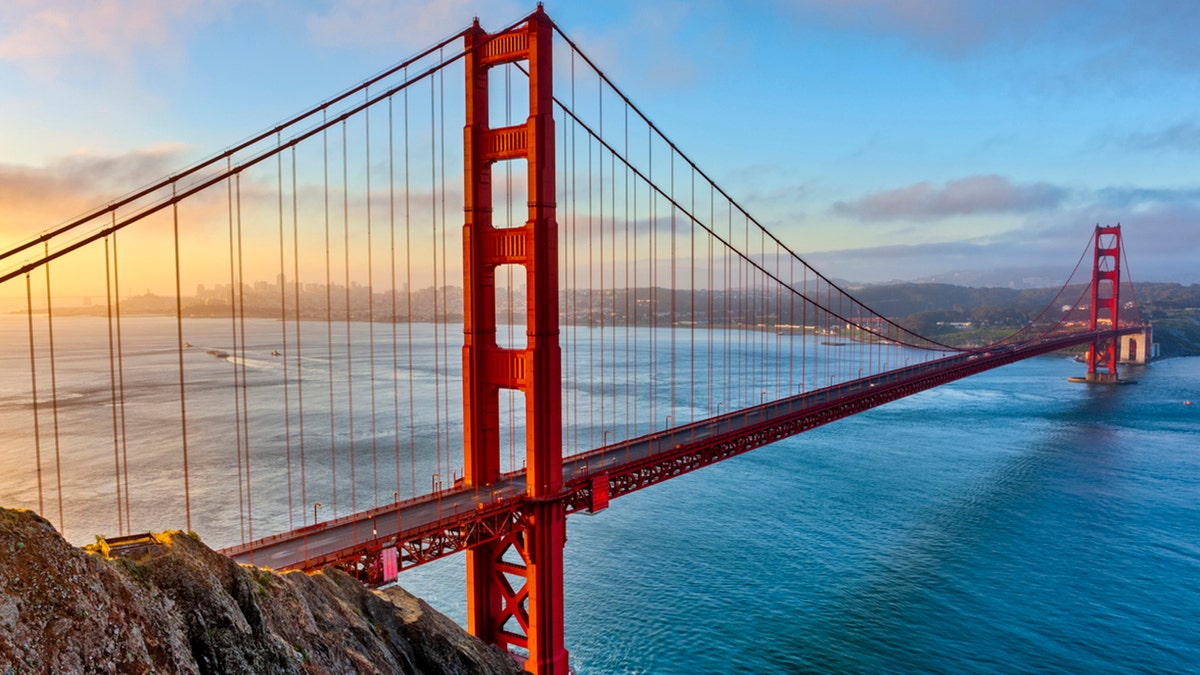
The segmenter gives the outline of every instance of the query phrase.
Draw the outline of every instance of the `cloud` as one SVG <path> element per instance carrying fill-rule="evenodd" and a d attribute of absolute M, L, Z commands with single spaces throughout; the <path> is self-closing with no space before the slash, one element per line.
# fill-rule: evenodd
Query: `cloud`
<path fill-rule="evenodd" d="M 98 0 L 80 3 L 75 0 L 16 0 L 0 4 L 0 60 L 15 62 L 43 76 L 53 76 L 72 63 L 97 62 L 113 66 L 124 67 L 136 61 L 138 52 L 148 47 L 159 53 L 175 53 L 179 48 L 178 34 L 182 29 L 208 16 L 225 1 L 202 3 L 197 0 L 173 0 L 169 2 L 154 0 Z"/>
<path fill-rule="evenodd" d="M 0 240 L 9 243 L 25 239 L 70 217 L 128 192 L 134 186 L 144 185 L 163 176 L 183 163 L 186 147 L 176 144 L 157 146 L 117 155 L 80 154 L 57 159 L 42 168 L 10 164 L 0 164 L 0 202 L 6 206 L 0 213 Z"/>
<path fill-rule="evenodd" d="M 945 218 L 951 216 L 984 213 L 1021 213 L 1053 208 L 1062 201 L 1065 193 L 1062 189 L 1046 183 L 1015 184 L 1007 178 L 996 175 L 980 175 L 949 181 L 939 187 L 927 181 L 900 188 L 870 194 L 851 202 L 836 202 L 834 212 L 870 220 Z"/>
<path fill-rule="evenodd" d="M 804 18 L 824 19 L 840 25 L 876 33 L 897 35 L 922 48 L 946 55 L 957 56 L 979 49 L 1001 39 L 1036 32 L 1055 22 L 1074 4 L 1069 0 L 1011 0 L 1004 2 L 981 0 L 795 0 L 780 4 L 787 10 Z"/>
<path fill-rule="evenodd" d="M 1153 131 L 1132 133 L 1116 140 L 1120 147 L 1135 151 L 1156 151 L 1171 150 L 1189 152 L 1200 152 L 1200 123 L 1195 118 L 1181 121 L 1166 128 Z"/>
<path fill-rule="evenodd" d="M 1143 82 L 1147 68 L 1194 73 L 1200 66 L 1200 43 L 1193 37 L 1200 32 L 1200 3 L 1171 0 L 1119 0 L 1103 3 L 1082 3 L 1075 0 L 808 0 L 774 0 L 780 14 L 800 24 L 826 23 L 835 29 L 896 38 L 923 52 L 950 59 L 969 58 L 988 50 L 1010 51 L 1032 44 L 1048 49 L 1066 76 L 1058 84 L 1085 87 Z"/>
<path fill-rule="evenodd" d="M 391 0 L 344 0 L 332 3 L 325 11 L 310 12 L 306 18 L 307 29 L 316 44 L 322 47 L 362 48 L 365 44 L 390 51 L 398 46 L 407 51 L 421 49 L 468 26 L 472 16 L 479 16 L 485 30 L 494 31 L 504 28 L 495 21 L 514 21 L 530 12 L 529 5 L 507 0 L 414 0 L 407 2 L 395 2 Z"/>

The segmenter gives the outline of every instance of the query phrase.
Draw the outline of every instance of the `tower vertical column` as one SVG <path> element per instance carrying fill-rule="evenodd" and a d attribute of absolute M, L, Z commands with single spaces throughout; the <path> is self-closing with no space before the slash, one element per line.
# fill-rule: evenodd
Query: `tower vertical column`
<path fill-rule="evenodd" d="M 1106 327 L 1114 331 L 1119 327 L 1120 253 L 1121 240 L 1120 225 L 1108 227 L 1096 226 L 1094 238 L 1094 261 L 1090 313 L 1090 331 L 1102 330 Z M 1117 381 L 1118 338 L 1114 335 L 1106 339 L 1094 342 L 1089 346 L 1087 378 L 1088 382 L 1113 382 Z"/>
<path fill-rule="evenodd" d="M 465 203 L 464 226 L 464 402 L 465 484 L 476 487 L 491 486 L 499 476 L 499 388 L 517 389 L 525 393 L 526 425 L 527 508 L 522 514 L 522 528 L 511 536 L 467 551 L 468 628 L 474 635 L 508 650 L 526 651 L 525 668 L 536 675 L 567 673 L 568 657 L 563 638 L 562 560 L 565 537 L 565 507 L 562 498 L 561 350 L 559 340 L 557 237 L 552 72 L 552 24 L 540 6 L 524 25 L 498 35 L 488 35 L 476 23 L 466 35 L 466 124 L 464 129 Z M 527 348 L 503 349 L 496 345 L 495 270 L 502 264 L 520 264 L 526 268 L 527 304 Z M 491 66 L 527 59 L 529 70 L 529 117 L 524 124 L 498 129 L 489 128 L 487 71 Z M 528 216 L 524 226 L 497 230 L 492 223 L 491 164 L 512 159 L 526 159 L 528 174 Z"/>

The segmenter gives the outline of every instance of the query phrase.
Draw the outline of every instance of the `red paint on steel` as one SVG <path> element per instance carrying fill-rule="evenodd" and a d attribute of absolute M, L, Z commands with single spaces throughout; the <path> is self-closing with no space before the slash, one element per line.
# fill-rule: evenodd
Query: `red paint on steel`
<path fill-rule="evenodd" d="M 1109 227 L 1096 226 L 1094 238 L 1094 263 L 1091 290 L 1090 322 L 1089 329 L 1093 331 L 1101 330 L 1105 326 L 1114 331 L 1119 328 L 1120 249 L 1121 243 L 1120 224 Z M 1117 335 L 1112 335 L 1090 344 L 1088 354 L 1088 374 L 1093 375 L 1099 371 L 1115 378 L 1117 371 Z"/>
<path fill-rule="evenodd" d="M 524 25 L 491 37 L 476 23 L 465 34 L 466 122 L 464 133 L 465 214 L 464 233 L 464 387 L 465 485 L 471 489 L 489 488 L 500 478 L 499 389 L 521 390 L 526 396 L 527 499 L 522 528 L 473 547 L 467 552 L 468 628 L 474 635 L 504 648 L 517 647 L 529 651 L 525 668 L 536 675 L 567 672 L 568 657 L 563 638 L 562 566 L 566 511 L 562 490 L 561 352 L 559 342 L 557 241 L 552 73 L 552 24 L 540 7 Z M 500 348 L 496 343 L 495 276 L 498 265 L 523 264 L 527 277 L 527 344 L 525 349 Z M 488 68 L 521 60 L 529 61 L 529 117 L 524 125 L 492 130 L 488 118 Z M 527 161 L 529 193 L 527 222 L 521 227 L 497 231 L 492 224 L 492 163 L 520 158 Z"/>

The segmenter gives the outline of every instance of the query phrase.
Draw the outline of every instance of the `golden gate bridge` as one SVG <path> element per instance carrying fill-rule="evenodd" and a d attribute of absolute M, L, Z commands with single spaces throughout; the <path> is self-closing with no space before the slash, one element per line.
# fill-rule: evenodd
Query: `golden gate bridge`
<path fill-rule="evenodd" d="M 533 673 L 566 673 L 562 561 L 568 514 L 600 511 L 623 495 L 905 396 L 1026 358 L 1087 344 L 1086 381 L 1116 382 L 1118 360 L 1144 358 L 1147 344 L 1123 261 L 1120 226 L 1097 226 L 1058 295 L 1029 324 L 993 344 L 961 348 L 916 334 L 861 303 L 760 224 L 659 129 L 540 9 L 493 34 L 475 24 L 324 102 L 218 154 L 9 248 L 0 257 L 0 284 L 25 287 L 22 316 L 1 326 L 17 359 L 5 373 L 4 421 L 12 434 L 3 454 L 15 505 L 39 509 L 70 538 L 115 531 L 110 543 L 146 528 L 184 527 L 198 532 L 236 560 L 281 569 L 310 570 L 336 564 L 371 584 L 390 582 L 405 568 L 463 551 L 467 557 L 468 629 L 520 658 Z M 103 301 L 68 305 L 79 295 Z"/>

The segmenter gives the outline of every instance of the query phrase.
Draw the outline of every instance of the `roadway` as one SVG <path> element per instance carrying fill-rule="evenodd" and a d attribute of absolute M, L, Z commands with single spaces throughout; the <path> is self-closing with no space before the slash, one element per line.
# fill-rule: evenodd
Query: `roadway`
<path fill-rule="evenodd" d="M 563 460 L 564 501 L 577 491 L 591 491 L 593 476 L 612 476 L 687 453 L 725 439 L 732 439 L 850 401 L 867 401 L 861 408 L 872 407 L 919 390 L 962 377 L 1026 358 L 1095 340 L 1100 336 L 1088 333 L 1039 340 L 982 352 L 964 352 L 772 401 L 586 452 Z M 502 476 L 491 486 L 477 489 L 460 486 L 260 539 L 221 551 L 237 561 L 277 569 L 307 569 L 345 560 L 349 556 L 446 532 L 460 536 L 482 518 L 495 517 L 503 519 L 516 513 L 525 499 L 525 474 L 523 470 Z M 445 549 L 449 554 L 478 541 L 462 541 Z M 823 418 L 829 421 L 858 410 Z M 924 382 L 928 385 L 914 389 L 911 385 Z"/>

